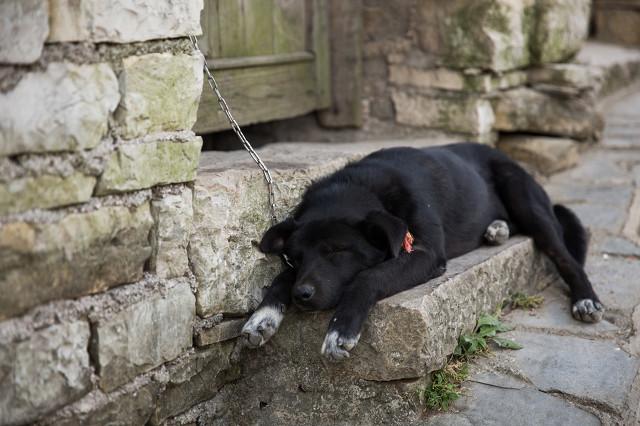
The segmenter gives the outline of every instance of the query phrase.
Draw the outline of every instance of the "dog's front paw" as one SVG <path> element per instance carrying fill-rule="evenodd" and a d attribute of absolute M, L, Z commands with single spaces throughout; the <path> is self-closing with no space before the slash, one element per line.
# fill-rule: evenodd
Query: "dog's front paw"
<path fill-rule="evenodd" d="M 352 337 L 340 334 L 338 331 L 333 330 L 328 332 L 322 345 L 321 351 L 322 355 L 332 361 L 339 361 L 349 357 L 350 356 L 349 352 L 356 346 L 360 338 L 360 334 Z"/>
<path fill-rule="evenodd" d="M 261 346 L 265 343 L 275 334 L 281 323 L 283 318 L 283 310 L 273 306 L 265 306 L 256 310 L 244 326 L 243 325 L 242 333 L 248 345 L 255 348 Z"/>
<path fill-rule="evenodd" d="M 598 322 L 602 319 L 605 309 L 603 305 L 599 302 L 592 299 L 580 299 L 572 305 L 572 314 L 575 319 L 581 321 L 589 323 L 594 323 Z"/>

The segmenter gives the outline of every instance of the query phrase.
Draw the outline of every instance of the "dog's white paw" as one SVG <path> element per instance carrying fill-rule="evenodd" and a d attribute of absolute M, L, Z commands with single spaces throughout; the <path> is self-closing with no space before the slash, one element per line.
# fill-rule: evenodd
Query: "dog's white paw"
<path fill-rule="evenodd" d="M 349 357 L 350 356 L 349 352 L 356 346 L 360 338 L 360 334 L 354 337 L 341 336 L 338 331 L 329 331 L 325 337 L 321 350 L 322 355 L 332 361 L 339 361 Z"/>
<path fill-rule="evenodd" d="M 509 239 L 510 233 L 508 225 L 505 221 L 501 220 L 494 220 L 489 226 L 486 231 L 484 235 L 485 240 L 492 245 L 500 245 L 505 243 Z"/>
<path fill-rule="evenodd" d="M 572 307 L 572 314 L 575 319 L 581 321 L 589 323 L 594 323 L 598 322 L 602 319 L 605 309 L 602 304 L 591 299 L 581 299 L 574 303 Z"/>
<path fill-rule="evenodd" d="M 242 333 L 248 345 L 255 348 L 261 346 L 269 340 L 275 333 L 279 327 L 284 315 L 280 308 L 269 306 L 265 306 L 256 310 L 244 326 L 243 325 Z"/>

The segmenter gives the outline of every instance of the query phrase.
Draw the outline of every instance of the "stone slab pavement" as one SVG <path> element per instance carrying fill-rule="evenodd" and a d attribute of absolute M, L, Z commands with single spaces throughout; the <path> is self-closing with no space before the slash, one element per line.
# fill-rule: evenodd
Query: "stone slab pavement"
<path fill-rule="evenodd" d="M 574 210 L 591 232 L 590 252 L 586 269 L 607 311 L 603 321 L 595 325 L 582 324 L 572 319 L 569 310 L 568 292 L 563 283 L 557 282 L 541 293 L 546 301 L 535 311 L 513 310 L 505 316 L 505 322 L 515 325 L 515 330 L 505 334 L 524 345 L 523 349 L 516 351 L 496 351 L 473 362 L 469 380 L 463 385 L 464 393 L 449 412 L 432 415 L 425 420 L 427 425 L 640 425 L 640 111 L 640 91 L 636 90 L 608 104 L 605 110 L 606 124 L 602 143 L 584 152 L 578 167 L 555 175 L 543 182 L 553 201 L 563 203 Z"/>

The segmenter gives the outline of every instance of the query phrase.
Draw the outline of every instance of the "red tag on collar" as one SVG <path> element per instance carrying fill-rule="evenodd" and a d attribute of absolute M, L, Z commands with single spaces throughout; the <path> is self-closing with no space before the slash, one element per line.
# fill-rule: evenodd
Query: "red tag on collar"
<path fill-rule="evenodd" d="M 413 247 L 414 238 L 412 234 L 408 231 L 407 232 L 404 238 L 404 240 L 402 246 L 404 250 L 408 253 L 410 253 L 414 250 Z"/>

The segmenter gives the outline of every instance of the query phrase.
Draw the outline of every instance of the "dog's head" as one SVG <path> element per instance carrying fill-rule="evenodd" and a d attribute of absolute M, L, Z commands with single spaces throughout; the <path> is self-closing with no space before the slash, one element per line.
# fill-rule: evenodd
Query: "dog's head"
<path fill-rule="evenodd" d="M 270 228 L 265 234 L 260 244 L 261 252 L 273 254 L 286 254 L 295 268 L 296 280 L 292 290 L 292 301 L 304 310 L 319 310 L 332 308 L 337 304 L 345 288 L 359 273 L 391 258 L 399 255 L 408 226 L 400 219 L 384 211 L 375 211 L 370 213 L 362 220 L 352 220 L 341 218 L 330 218 L 304 222 L 288 219 Z"/>

